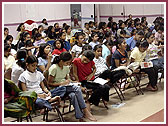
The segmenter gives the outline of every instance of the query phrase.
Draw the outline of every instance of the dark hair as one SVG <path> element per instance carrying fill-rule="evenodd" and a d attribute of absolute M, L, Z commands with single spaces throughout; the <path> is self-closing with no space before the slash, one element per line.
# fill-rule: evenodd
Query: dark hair
<path fill-rule="evenodd" d="M 114 42 L 112 40 L 108 41 L 108 40 L 104 42 L 105 45 L 108 46 L 106 45 L 113 46 L 114 46 Z"/>
<path fill-rule="evenodd" d="M 21 26 L 25 24 L 23 23 L 21 23 L 17 28 L 18 33 L 20 30 L 21 32 Z"/>
<path fill-rule="evenodd" d="M 19 41 L 24 41 L 27 35 L 31 35 L 27 32 L 24 32 L 20 34 L 20 38 Z"/>
<path fill-rule="evenodd" d="M 45 17 L 42 21 L 43 24 L 45 20 L 46 21 Z"/>
<path fill-rule="evenodd" d="M 45 17 L 42 21 L 42 23 L 44 23 L 45 25 L 49 25 L 48 24 L 47 22 L 45 23 L 43 22 L 48 20 L 45 19 Z"/>
<path fill-rule="evenodd" d="M 36 56 L 32 55 L 30 57 L 29 55 L 26 61 L 26 63 L 31 64 L 35 63 L 36 61 L 38 64 L 38 58 L 37 60 Z"/>
<path fill-rule="evenodd" d="M 39 50 L 38 57 L 42 57 L 44 59 L 48 58 L 47 57 L 47 56 L 44 52 L 44 48 L 45 50 L 46 46 L 50 45 L 47 43 L 43 43 L 41 44 L 40 45 Z"/>
<path fill-rule="evenodd" d="M 128 22 L 128 28 L 131 27 L 132 23 L 132 21 Z"/>
<path fill-rule="evenodd" d="M 89 23 L 85 23 L 84 25 L 86 26 L 88 24 L 89 26 Z"/>
<path fill-rule="evenodd" d="M 140 25 L 140 23 L 136 23 L 135 26 L 135 27 Z"/>
<path fill-rule="evenodd" d="M 93 41 L 93 37 L 97 34 L 98 36 L 98 33 L 96 32 L 92 32 L 91 37 L 89 37 L 89 42 Z"/>
<path fill-rule="evenodd" d="M 118 20 L 118 24 L 123 23 L 125 22 L 122 20 Z"/>
<path fill-rule="evenodd" d="M 39 33 L 38 32 L 35 36 L 35 41 L 38 37 L 42 37 L 43 36 Z"/>
<path fill-rule="evenodd" d="M 109 16 L 108 21 L 111 22 L 113 18 L 111 16 L 110 18 Z"/>
<path fill-rule="evenodd" d="M 138 18 L 137 17 L 134 21 L 135 23 L 139 21 L 140 23 L 140 19 Z"/>
<path fill-rule="evenodd" d="M 141 21 L 144 21 L 146 17 L 141 17 Z"/>
<path fill-rule="evenodd" d="M 64 45 L 61 39 L 56 39 L 53 44 L 53 47 L 56 49 L 58 49 L 56 46 L 56 42 L 59 41 L 61 44 L 61 48 L 60 49 L 63 49 L 64 47 Z"/>
<path fill-rule="evenodd" d="M 116 45 L 117 49 L 119 49 L 119 46 L 117 45 L 121 45 L 125 39 L 123 38 L 119 38 L 118 40 L 117 38 Z"/>
<path fill-rule="evenodd" d="M 24 69 L 26 68 L 26 63 L 25 59 L 27 58 L 27 50 L 25 49 L 19 49 L 17 52 L 16 57 L 17 61 L 18 59 L 17 64 Z"/>
<path fill-rule="evenodd" d="M 92 38 L 99 33 L 93 32 L 92 32 L 91 36 Z"/>
<path fill-rule="evenodd" d="M 105 37 L 110 37 L 111 36 L 111 32 L 106 32 L 105 35 Z"/>
<path fill-rule="evenodd" d="M 48 37 L 51 39 L 55 39 L 55 32 L 52 32 L 52 28 L 55 28 L 53 26 L 49 26 L 47 32 Z"/>
<path fill-rule="evenodd" d="M 11 35 L 7 35 L 5 39 L 7 41 L 12 38 L 13 41 L 13 36 Z"/>
<path fill-rule="evenodd" d="M 120 22 L 122 23 L 119 23 L 119 29 L 123 29 L 121 27 L 124 22 Z"/>
<path fill-rule="evenodd" d="M 32 41 L 31 40 L 27 40 L 25 43 L 26 47 L 30 45 L 32 46 Z"/>
<path fill-rule="evenodd" d="M 129 14 L 128 17 L 132 16 L 133 15 Z"/>
<path fill-rule="evenodd" d="M 55 56 L 55 57 L 52 64 L 58 64 L 61 60 L 65 62 L 71 60 L 72 59 L 72 55 L 68 52 L 62 52 L 59 56 Z"/>
<path fill-rule="evenodd" d="M 63 27 L 64 29 L 67 24 L 65 23 L 63 23 Z"/>
<path fill-rule="evenodd" d="M 67 32 L 67 31 L 70 27 L 71 26 L 67 25 L 65 27 L 66 34 Z"/>
<path fill-rule="evenodd" d="M 152 32 L 149 32 L 145 34 L 145 39 L 149 39 L 150 36 L 153 35 Z"/>
<path fill-rule="evenodd" d="M 58 24 L 60 23 L 56 23 L 55 22 L 54 27 Z"/>
<path fill-rule="evenodd" d="M 9 31 L 9 29 L 5 27 L 4 26 L 4 31 L 7 30 Z"/>
<path fill-rule="evenodd" d="M 91 24 L 95 24 L 94 23 L 93 21 L 89 21 L 89 25 Z"/>
<path fill-rule="evenodd" d="M 64 34 L 66 33 L 64 32 L 60 32 L 59 34 L 59 38 L 60 37 Z"/>
<path fill-rule="evenodd" d="M 35 39 L 36 31 L 38 31 L 37 27 L 36 29 L 35 27 L 32 31 L 32 38 Z"/>
<path fill-rule="evenodd" d="M 100 22 L 98 28 L 99 30 L 104 28 L 102 27 L 106 25 L 106 23 L 104 22 Z"/>
<path fill-rule="evenodd" d="M 90 44 L 85 44 L 82 48 L 82 52 L 83 52 L 87 50 L 92 50 L 92 46 L 88 45 Z"/>
<path fill-rule="evenodd" d="M 162 26 L 161 26 L 157 29 L 163 32 L 164 31 L 164 27 Z"/>
<path fill-rule="evenodd" d="M 149 47 L 149 42 L 148 44 L 147 40 L 143 40 L 145 41 L 137 41 L 136 46 L 139 47 L 143 47 L 144 48 Z"/>
<path fill-rule="evenodd" d="M 8 44 L 4 44 L 4 51 L 8 51 L 8 49 L 11 49 L 11 46 Z"/>
<path fill-rule="evenodd" d="M 104 34 L 102 32 L 98 32 L 98 35 L 99 39 L 97 40 L 103 39 L 104 38 Z"/>
<path fill-rule="evenodd" d="M 131 36 L 133 36 L 135 31 L 138 29 L 133 29 L 131 33 Z M 135 34 L 136 34 L 136 33 L 135 32 Z"/>
<path fill-rule="evenodd" d="M 42 27 L 44 26 L 40 25 L 38 26 L 38 30 Z"/>
<path fill-rule="evenodd" d="M 93 60 L 95 56 L 94 52 L 90 50 L 87 50 L 83 52 L 83 56 L 84 56 L 90 60 L 90 61 L 94 61 Z"/>
<path fill-rule="evenodd" d="M 120 34 L 126 34 L 126 31 L 123 29 L 121 29 Z"/>
<path fill-rule="evenodd" d="M 48 29 L 48 33 L 53 32 L 51 31 L 53 27 L 53 26 L 49 26 Z"/>
<path fill-rule="evenodd" d="M 93 50 L 95 51 L 100 48 L 102 48 L 102 46 L 103 45 L 99 44 L 95 46 Z"/>
<path fill-rule="evenodd" d="M 79 37 L 79 36 L 83 36 L 83 33 L 81 32 L 77 32 L 76 36 L 75 34 L 75 39 L 77 39 L 78 41 Z"/>
<path fill-rule="evenodd" d="M 140 30 L 138 31 L 137 32 L 138 35 L 143 35 L 144 37 L 144 31 L 142 30 Z"/>
<path fill-rule="evenodd" d="M 118 27 L 117 29 L 117 24 L 118 23 L 114 22 L 112 24 L 112 30 L 113 32 L 117 31 Z M 114 28 L 114 25 L 116 25 L 116 28 Z"/>

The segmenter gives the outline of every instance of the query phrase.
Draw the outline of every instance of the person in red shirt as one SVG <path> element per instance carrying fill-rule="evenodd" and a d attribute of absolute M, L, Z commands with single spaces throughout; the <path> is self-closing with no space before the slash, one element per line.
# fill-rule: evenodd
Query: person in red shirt
<path fill-rule="evenodd" d="M 95 80 L 95 75 L 96 69 L 95 64 L 93 60 L 95 56 L 94 52 L 90 50 L 86 50 L 85 52 L 84 50 L 82 57 L 80 58 L 75 58 L 72 63 L 73 63 L 73 74 L 75 78 L 75 80 L 81 82 L 82 84 L 83 89 L 92 89 L 93 91 L 92 95 L 91 96 L 87 101 L 88 109 L 90 109 L 90 103 L 94 104 L 94 105 L 98 106 L 99 103 L 101 98 L 103 99 L 104 103 L 108 101 L 109 101 L 109 93 L 110 87 L 107 85 L 103 85 L 96 83 L 93 82 L 94 78 Z"/>
<path fill-rule="evenodd" d="M 64 52 L 68 51 L 64 48 L 64 44 L 63 43 L 60 39 L 56 39 L 56 40 L 53 44 L 54 48 L 55 48 L 53 52 L 52 51 L 52 55 L 59 55 L 63 52 Z"/>

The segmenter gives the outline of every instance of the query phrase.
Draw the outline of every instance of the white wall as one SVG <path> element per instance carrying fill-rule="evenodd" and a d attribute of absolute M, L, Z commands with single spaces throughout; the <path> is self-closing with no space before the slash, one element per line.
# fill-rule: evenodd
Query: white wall
<path fill-rule="evenodd" d="M 25 22 L 25 21 L 30 19 L 31 20 L 38 21 L 36 22 L 41 22 L 43 18 L 47 18 L 45 19 L 49 20 L 49 25 L 53 25 L 56 21 L 57 22 L 61 25 L 65 22 L 66 23 L 70 25 L 71 25 L 71 20 L 70 22 L 71 17 L 70 10 L 70 4 L 5 4 L 4 7 L 4 24 L 9 28 L 10 32 L 10 34 L 14 36 L 15 37 L 17 33 L 16 30 L 18 26 L 19 23 Z M 70 19 L 68 20 L 63 20 L 65 19 Z M 15 22 L 16 24 L 16 25 L 14 24 Z M 13 25 L 10 25 L 11 24 Z"/>
<path fill-rule="evenodd" d="M 82 28 L 84 28 L 84 25 L 86 22 L 89 23 L 89 21 L 94 21 L 94 4 L 81 4 L 81 14 L 82 18 L 81 16 L 82 21 L 81 19 L 82 24 Z M 93 15 L 93 18 L 91 18 L 91 15 Z"/>
<path fill-rule="evenodd" d="M 143 16 L 150 15 L 148 16 L 147 17 L 147 21 L 152 24 L 153 21 L 156 17 L 153 15 L 163 15 L 164 13 L 164 5 L 162 4 L 100 4 L 99 9 L 100 7 L 100 21 L 103 21 L 108 22 L 108 17 L 111 16 L 113 17 L 114 21 L 118 22 L 119 19 L 124 20 L 124 17 L 123 18 L 121 14 L 125 9 L 125 14 L 126 18 L 125 19 L 127 19 L 129 14 L 132 14 L 133 16 L 133 18 L 139 17 L 140 18 Z"/>
<path fill-rule="evenodd" d="M 5 27 L 8 27 L 10 31 L 10 34 L 14 36 L 14 39 L 17 33 L 16 30 L 19 24 L 20 23 L 24 22 L 29 19 L 39 22 L 44 18 L 45 18 L 49 21 L 49 25 L 53 25 L 56 21 L 57 22 L 61 25 L 65 22 L 66 23 L 70 25 L 71 25 L 71 23 L 70 4 L 59 4 L 55 3 L 57 4 L 5 4 L 4 7 L 4 21 Z M 135 18 L 139 16 L 140 19 L 142 15 L 155 15 L 164 14 L 164 5 L 162 4 L 100 4 L 99 6 L 95 6 L 100 10 L 95 9 L 97 12 L 95 12 L 97 17 L 97 13 L 98 11 L 100 16 L 100 21 L 103 21 L 108 22 L 108 18 L 109 16 L 113 16 L 114 21 L 118 22 L 119 19 L 124 20 L 123 16 L 121 15 L 125 7 L 125 11 L 126 19 L 129 14 L 132 14 L 134 19 Z M 82 27 L 83 29 L 85 21 L 86 22 L 93 21 L 94 19 L 90 15 L 94 15 L 94 4 L 81 4 Z M 152 24 L 153 20 L 157 17 L 153 16 L 155 17 L 147 17 L 147 21 Z"/>

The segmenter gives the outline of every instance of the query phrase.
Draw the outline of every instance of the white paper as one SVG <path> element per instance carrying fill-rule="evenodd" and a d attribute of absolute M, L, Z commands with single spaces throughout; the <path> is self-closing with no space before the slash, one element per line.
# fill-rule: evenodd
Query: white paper
<path fill-rule="evenodd" d="M 103 85 L 109 81 L 106 80 L 101 78 L 97 78 L 92 82 L 98 83 L 102 85 Z"/>

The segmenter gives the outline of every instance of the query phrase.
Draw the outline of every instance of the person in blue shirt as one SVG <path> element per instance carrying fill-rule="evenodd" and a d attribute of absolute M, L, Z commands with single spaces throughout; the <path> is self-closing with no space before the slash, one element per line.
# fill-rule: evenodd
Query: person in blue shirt
<path fill-rule="evenodd" d="M 102 46 L 102 57 L 105 61 L 107 57 L 107 56 L 111 55 L 112 51 L 112 48 L 114 45 L 112 41 L 108 41 L 104 42 L 104 44 Z"/>
<path fill-rule="evenodd" d="M 135 30 L 134 22 L 132 21 L 128 23 L 128 28 L 127 28 L 130 33 L 131 33 L 134 28 Z"/>
<path fill-rule="evenodd" d="M 136 36 L 133 36 L 127 39 L 126 42 L 128 47 L 127 50 L 128 51 L 133 50 L 131 49 L 135 48 L 137 41 L 141 40 L 144 36 L 144 33 L 141 29 L 140 31 L 136 31 L 138 32 L 134 35 Z"/>
<path fill-rule="evenodd" d="M 64 48 L 68 51 L 70 51 L 71 47 L 70 43 L 68 41 L 64 41 L 66 40 L 66 34 L 63 32 L 61 32 L 60 35 L 60 39 L 63 40 L 64 46 Z"/>

